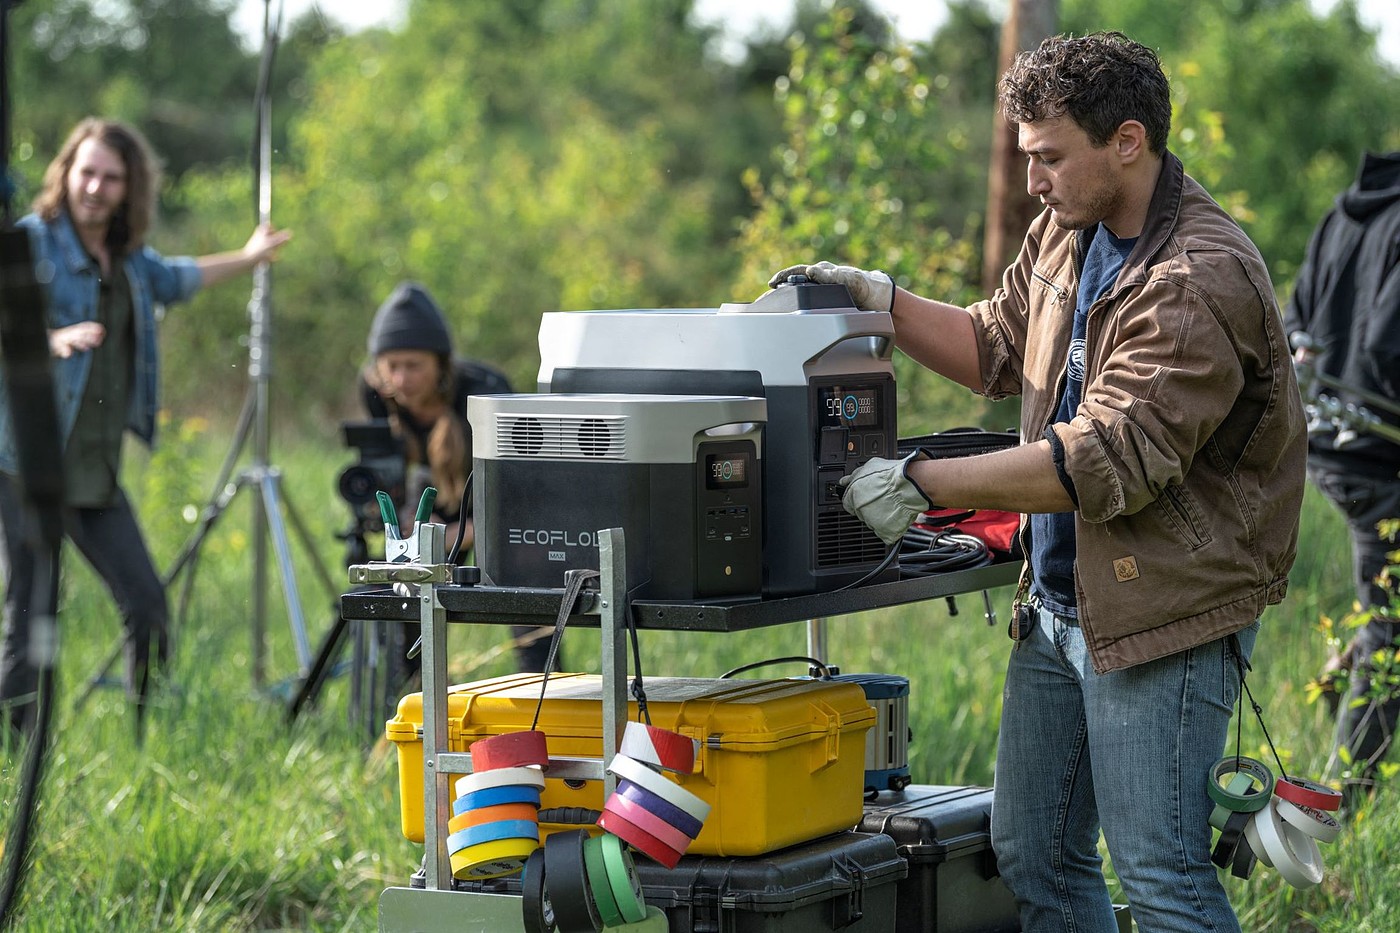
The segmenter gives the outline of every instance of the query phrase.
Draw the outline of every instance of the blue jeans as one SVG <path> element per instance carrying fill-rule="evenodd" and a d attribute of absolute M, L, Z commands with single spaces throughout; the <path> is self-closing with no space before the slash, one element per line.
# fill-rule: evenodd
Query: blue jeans
<path fill-rule="evenodd" d="M 1033 632 L 1012 650 L 1007 673 L 995 776 L 992 840 L 1001 873 L 1018 902 L 1023 930 L 1028 932 L 1113 933 L 1117 928 L 1097 846 L 1101 829 L 1138 929 L 1145 933 L 1241 930 L 1211 857 L 1210 801 L 1206 788 L 1208 771 L 1223 754 L 1240 681 L 1229 637 L 1143 665 L 1101 675 L 1093 672 L 1079 626 L 1042 608 Z M 1258 631 L 1257 621 L 1236 635 L 1247 662 Z"/>

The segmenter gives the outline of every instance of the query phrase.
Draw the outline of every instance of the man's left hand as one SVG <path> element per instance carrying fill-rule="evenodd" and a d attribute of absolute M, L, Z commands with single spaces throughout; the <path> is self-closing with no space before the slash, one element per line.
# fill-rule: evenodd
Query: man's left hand
<path fill-rule="evenodd" d="M 842 499 L 844 510 L 858 518 L 874 531 L 887 546 L 897 543 L 919 515 L 934 507 L 927 495 L 908 475 L 909 464 L 922 457 L 921 451 L 916 451 L 903 459 L 895 460 L 872 458 L 847 477 L 843 477 L 840 482 L 846 490 Z"/>

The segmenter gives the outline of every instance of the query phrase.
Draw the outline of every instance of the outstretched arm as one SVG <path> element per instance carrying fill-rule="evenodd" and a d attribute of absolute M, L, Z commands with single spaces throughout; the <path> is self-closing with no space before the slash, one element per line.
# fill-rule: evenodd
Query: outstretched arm
<path fill-rule="evenodd" d="M 292 237 L 290 231 L 276 229 L 270 224 L 262 224 L 255 229 L 249 239 L 241 249 L 198 257 L 196 261 L 205 286 L 216 284 L 233 278 L 251 270 L 260 263 L 277 261 L 279 249 Z"/>

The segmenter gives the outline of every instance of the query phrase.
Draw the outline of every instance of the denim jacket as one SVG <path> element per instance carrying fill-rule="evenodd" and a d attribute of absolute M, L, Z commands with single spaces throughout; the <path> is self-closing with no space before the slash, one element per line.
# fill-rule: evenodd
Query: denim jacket
<path fill-rule="evenodd" d="M 144 246 L 122 260 L 132 299 L 135 352 L 132 386 L 126 426 L 149 445 L 154 440 L 159 387 L 156 306 L 189 299 L 202 286 L 202 277 L 193 257 L 166 258 Z M 49 329 L 53 329 L 96 319 L 99 291 L 99 268 L 83 247 L 66 212 L 49 223 L 32 214 L 19 221 L 19 226 L 29 232 L 36 276 L 45 293 Z M 91 353 L 79 352 L 66 359 L 51 360 L 61 438 L 65 445 L 74 425 L 90 372 Z M 7 392 L 0 381 L 0 471 L 13 474 L 17 469 L 17 453 Z"/>

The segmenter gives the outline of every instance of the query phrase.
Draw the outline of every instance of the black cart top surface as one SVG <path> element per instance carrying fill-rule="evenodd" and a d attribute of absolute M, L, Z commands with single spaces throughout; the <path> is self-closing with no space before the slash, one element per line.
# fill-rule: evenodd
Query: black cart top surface
<path fill-rule="evenodd" d="M 633 600 L 630 605 L 633 620 L 638 629 L 727 632 L 748 630 L 810 619 L 837 616 L 1016 584 L 1022 562 L 1010 560 L 992 565 L 839 590 L 778 598 L 707 602 Z M 552 624 L 558 616 L 564 589 L 453 585 L 436 587 L 436 594 L 450 622 L 510 624 Z M 387 590 L 346 593 L 341 598 L 341 612 L 346 620 L 416 622 L 421 618 L 418 599 L 399 596 Z M 599 625 L 600 593 L 586 589 L 579 597 L 569 624 Z"/>

